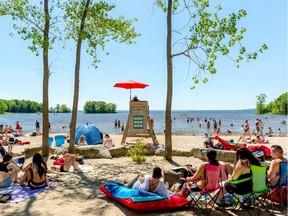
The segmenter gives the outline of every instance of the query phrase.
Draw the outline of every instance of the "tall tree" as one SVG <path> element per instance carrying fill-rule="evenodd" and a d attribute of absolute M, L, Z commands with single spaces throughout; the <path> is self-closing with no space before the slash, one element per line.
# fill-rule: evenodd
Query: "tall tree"
<path fill-rule="evenodd" d="M 50 71 L 49 68 L 49 51 L 52 47 L 52 45 L 56 38 L 55 34 L 50 39 L 50 28 L 57 29 L 55 26 L 57 17 L 53 18 L 54 19 L 53 23 L 50 23 L 51 19 L 50 12 L 53 11 L 54 0 L 50 1 L 52 6 L 53 7 L 49 8 L 49 0 L 44 0 L 36 1 L 32 3 L 28 0 L 5 0 L 0 2 L 0 15 L 7 15 L 11 16 L 13 23 L 13 27 L 21 37 L 24 40 L 31 40 L 31 44 L 28 48 L 38 56 L 42 50 L 43 70 L 43 125 L 42 148 L 42 152 L 43 156 L 47 156 L 49 153 L 48 141 L 49 133 L 49 127 L 48 129 L 49 121 L 48 109 L 49 107 L 49 99 L 48 91 Z"/>
<path fill-rule="evenodd" d="M 267 47 L 265 44 L 257 51 L 249 53 L 246 52 L 246 48 L 242 45 L 243 34 L 247 29 L 238 27 L 238 21 L 246 16 L 246 11 L 242 9 L 236 13 L 232 13 L 221 18 L 217 14 L 221 14 L 222 6 L 219 5 L 214 8 L 210 7 L 210 0 L 157 0 L 157 5 L 167 14 L 167 41 L 166 46 L 167 56 L 167 92 L 166 105 L 165 128 L 165 154 L 164 156 L 166 160 L 172 160 L 172 124 L 171 113 L 173 90 L 173 57 L 185 56 L 191 64 L 195 66 L 195 70 L 192 79 L 194 83 L 192 88 L 201 81 L 204 83 L 208 82 L 207 74 L 216 74 L 217 70 L 215 64 L 218 55 L 222 55 L 227 56 L 235 62 L 237 67 L 239 67 L 239 63 L 245 59 L 248 61 L 257 58 L 259 52 L 263 52 Z M 187 20 L 181 19 L 183 25 L 178 29 L 172 29 L 172 20 L 173 14 L 179 15 L 185 12 L 188 17 Z M 234 47 L 238 47 L 237 56 L 230 56 L 230 49 Z M 178 34 L 174 44 L 172 32 Z"/>
<path fill-rule="evenodd" d="M 261 94 L 257 96 L 256 95 L 257 100 L 256 105 L 256 114 L 263 114 L 265 111 L 265 104 L 267 96 L 266 94 Z"/>
<path fill-rule="evenodd" d="M 64 19 L 67 25 L 65 29 L 67 33 L 67 38 L 71 38 L 77 43 L 76 52 L 75 72 L 74 85 L 74 90 L 73 105 L 71 121 L 69 151 L 70 153 L 74 152 L 75 134 L 76 127 L 78 106 L 79 90 L 79 79 L 81 58 L 82 42 L 86 41 L 86 50 L 93 58 L 93 65 L 95 66 L 100 60 L 97 55 L 97 48 L 105 49 L 105 44 L 111 40 L 122 43 L 130 44 L 133 43 L 133 39 L 139 35 L 135 31 L 135 30 L 132 26 L 132 20 L 125 20 L 123 16 L 115 18 L 107 16 L 109 12 L 117 6 L 105 2 L 101 2 L 94 3 L 93 0 L 68 0 L 64 5 L 65 14 Z"/>

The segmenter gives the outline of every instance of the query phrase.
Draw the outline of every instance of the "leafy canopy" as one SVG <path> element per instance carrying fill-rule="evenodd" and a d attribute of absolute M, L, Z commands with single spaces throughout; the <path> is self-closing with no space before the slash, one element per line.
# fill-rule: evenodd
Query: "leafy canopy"
<path fill-rule="evenodd" d="M 237 69 L 243 60 L 249 61 L 257 59 L 259 53 L 261 53 L 268 48 L 266 44 L 264 44 L 257 50 L 249 53 L 246 48 L 242 43 L 246 29 L 243 27 L 238 27 L 239 21 L 247 15 L 246 11 L 243 8 L 236 13 L 231 13 L 227 16 L 220 17 L 222 6 L 218 5 L 212 8 L 209 0 L 195 0 L 191 1 L 187 0 L 173 0 L 172 2 L 173 12 L 174 16 L 179 15 L 185 12 L 188 14 L 188 23 L 179 29 L 173 29 L 174 33 L 177 33 L 176 41 L 173 46 L 174 50 L 178 48 L 180 49 L 171 56 L 174 57 L 182 55 L 187 57 L 191 63 L 193 63 L 197 66 L 192 77 L 194 84 L 192 88 L 201 81 L 207 83 L 208 79 L 205 73 L 207 70 L 211 75 L 216 74 L 217 70 L 215 64 L 219 54 L 227 57 L 235 62 Z M 157 0 L 157 5 L 165 12 L 167 12 L 167 0 Z M 237 46 L 238 50 L 236 55 L 232 58 L 231 48 Z"/>
<path fill-rule="evenodd" d="M 111 17 L 107 14 L 116 7 L 115 5 L 100 1 L 101 2 L 94 3 L 91 1 L 88 11 L 87 17 L 85 23 L 85 27 L 83 32 L 80 32 L 80 26 L 82 15 L 86 2 L 85 0 L 67 0 L 62 6 L 62 8 L 65 12 L 64 19 L 66 23 L 65 30 L 67 32 L 66 39 L 73 39 L 76 43 L 79 37 L 86 42 L 86 52 L 93 57 L 93 65 L 96 66 L 98 62 L 101 62 L 97 56 L 97 49 L 100 48 L 103 52 L 105 49 L 105 44 L 111 40 L 116 42 L 130 44 L 134 43 L 133 39 L 141 35 L 135 32 L 135 28 L 132 25 L 133 21 L 137 21 L 137 19 L 131 20 L 125 20 L 123 15 L 116 18 Z M 107 56 L 110 53 L 106 52 Z"/>
<path fill-rule="evenodd" d="M 5 0 L 0 2 L 0 15 L 8 15 L 12 17 L 13 29 L 20 35 L 23 40 L 31 40 L 31 44 L 27 47 L 38 56 L 41 49 L 42 51 L 44 47 L 51 49 L 53 44 L 57 38 L 56 33 L 59 33 L 59 30 L 56 24 L 58 21 L 59 17 L 50 17 L 50 30 L 52 34 L 50 34 L 49 42 L 44 40 L 43 34 L 45 25 L 45 16 L 43 8 L 43 0 L 38 1 L 20 0 Z M 51 4 L 50 13 L 55 9 L 56 4 L 56 0 L 50 0 Z M 10 35 L 14 37 L 14 33 L 11 32 Z"/>

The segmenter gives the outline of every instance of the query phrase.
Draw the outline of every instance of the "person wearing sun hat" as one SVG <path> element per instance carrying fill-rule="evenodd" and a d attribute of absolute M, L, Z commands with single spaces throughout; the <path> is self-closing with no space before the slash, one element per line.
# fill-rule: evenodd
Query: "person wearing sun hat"
<path fill-rule="evenodd" d="M 217 156 L 217 152 L 215 149 L 211 148 L 208 148 L 204 150 L 201 152 L 205 154 L 205 159 L 208 161 L 202 163 L 197 166 L 197 169 L 195 173 L 192 177 L 186 177 L 186 180 L 190 181 L 195 180 L 201 179 L 200 181 L 194 182 L 190 182 L 184 187 L 182 189 L 180 193 L 181 195 L 185 197 L 189 194 L 186 192 L 189 191 L 200 192 L 205 186 L 206 183 L 205 178 L 205 165 L 208 164 L 217 166 L 219 163 L 217 159 L 216 161 Z M 189 189 L 187 190 L 187 187 L 189 187 Z"/>
<path fill-rule="evenodd" d="M 84 135 L 81 135 L 79 140 L 78 143 L 79 146 L 86 146 L 87 144 L 87 143 L 86 139 Z"/>

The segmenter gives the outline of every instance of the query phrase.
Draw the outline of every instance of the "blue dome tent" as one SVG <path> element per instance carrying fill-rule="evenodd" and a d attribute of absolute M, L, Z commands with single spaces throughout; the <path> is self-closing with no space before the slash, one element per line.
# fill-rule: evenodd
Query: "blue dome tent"
<path fill-rule="evenodd" d="M 87 122 L 87 124 L 79 126 L 76 130 L 75 144 L 76 143 L 78 143 L 78 139 L 79 141 L 81 135 L 84 135 L 86 139 L 88 145 L 101 144 L 103 143 L 103 136 L 102 134 L 96 126 L 92 124 L 88 124 Z"/>

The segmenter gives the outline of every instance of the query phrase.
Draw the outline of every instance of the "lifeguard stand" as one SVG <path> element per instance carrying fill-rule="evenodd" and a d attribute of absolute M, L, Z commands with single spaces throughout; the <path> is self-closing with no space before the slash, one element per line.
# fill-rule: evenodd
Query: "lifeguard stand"
<path fill-rule="evenodd" d="M 147 101 L 130 101 L 130 110 L 127 122 L 125 128 L 121 143 L 121 144 L 125 143 L 127 137 L 151 137 L 153 141 L 153 144 L 157 144 L 157 140 L 156 138 L 151 120 L 148 114 L 149 109 Z"/>

